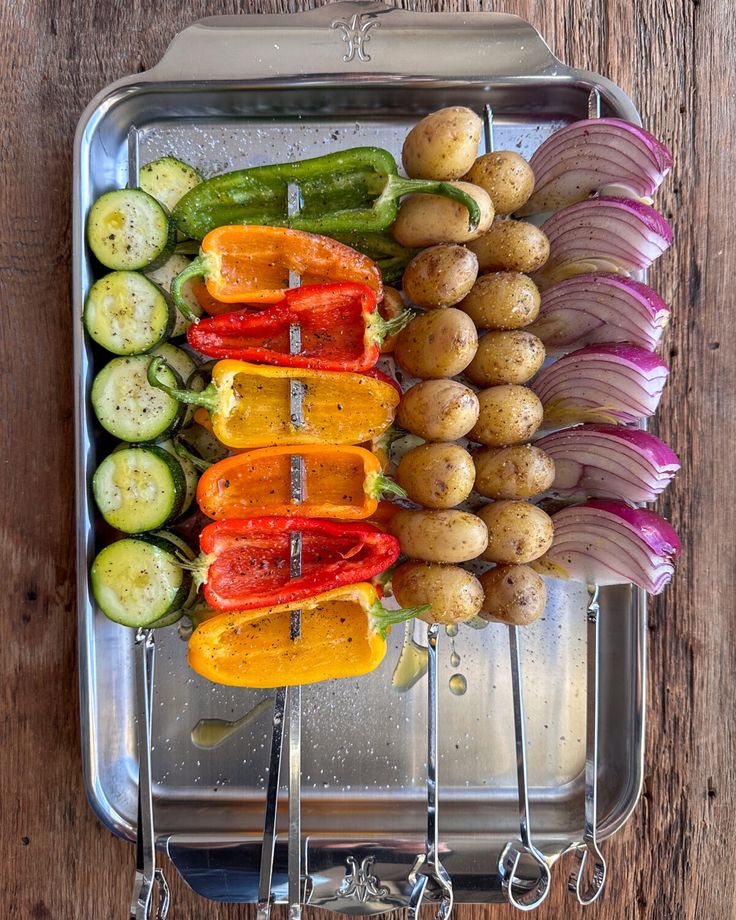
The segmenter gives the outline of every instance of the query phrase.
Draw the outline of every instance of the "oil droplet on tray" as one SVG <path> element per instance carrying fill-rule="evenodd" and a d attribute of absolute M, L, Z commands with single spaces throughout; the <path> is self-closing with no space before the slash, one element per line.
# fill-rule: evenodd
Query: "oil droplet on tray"
<path fill-rule="evenodd" d="M 458 624 L 450 624 L 445 627 L 445 631 L 447 636 L 452 638 L 458 635 L 459 629 Z"/>
<path fill-rule="evenodd" d="M 454 650 L 453 650 L 450 657 L 450 665 L 454 668 L 458 667 L 461 661 L 460 655 Z"/>
<path fill-rule="evenodd" d="M 417 683 L 426 673 L 428 669 L 428 652 L 427 648 L 415 642 L 412 635 L 413 631 L 411 623 L 406 623 L 405 628 L 402 649 L 392 676 L 392 686 L 400 692 L 407 691 Z"/>
<path fill-rule="evenodd" d="M 238 720 L 233 721 L 216 718 L 206 719 L 200 719 L 193 728 L 190 736 L 193 745 L 199 749 L 208 750 L 214 749 L 242 728 L 254 721 L 273 706 L 273 699 L 269 697 L 261 701 Z"/>
<path fill-rule="evenodd" d="M 464 675 L 458 673 L 451 675 L 449 682 L 449 688 L 452 693 L 457 696 L 461 696 L 465 694 L 467 690 L 467 681 Z"/>

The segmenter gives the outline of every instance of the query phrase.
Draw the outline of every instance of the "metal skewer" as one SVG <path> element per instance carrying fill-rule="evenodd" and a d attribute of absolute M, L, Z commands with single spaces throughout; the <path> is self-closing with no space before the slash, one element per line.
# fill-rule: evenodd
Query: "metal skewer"
<path fill-rule="evenodd" d="M 276 836 L 276 825 L 283 747 L 284 717 L 288 710 L 289 757 L 288 797 L 289 807 L 288 860 L 288 899 L 290 920 L 298 920 L 301 916 L 302 890 L 301 811 L 301 686 L 278 688 L 275 696 L 266 808 L 260 868 L 257 920 L 269 920 L 273 901 L 272 883 Z M 290 462 L 290 491 L 292 502 L 299 505 L 304 499 L 304 463 L 301 455 L 293 455 Z M 297 379 L 291 379 L 289 386 L 289 408 L 291 425 L 296 428 L 304 424 L 303 409 L 303 384 Z M 302 574 L 302 536 L 300 532 L 290 533 L 289 552 L 291 578 L 298 577 Z M 301 330 L 298 324 L 291 324 L 289 331 L 289 354 L 299 354 L 301 350 Z M 290 615 L 290 637 L 293 642 L 301 636 L 301 609 L 295 609 Z M 297 186 L 290 185 L 288 189 L 288 215 L 299 213 L 299 195 Z M 296 273 L 289 272 L 289 287 L 299 286 L 300 280 Z"/>
<path fill-rule="evenodd" d="M 155 881 L 158 891 L 157 920 L 165 920 L 168 913 L 170 898 L 168 885 L 161 869 L 156 866 L 155 835 L 151 778 L 151 739 L 153 682 L 155 651 L 153 630 L 140 628 L 136 633 L 135 640 L 136 693 L 137 703 L 137 744 L 139 765 L 137 830 L 136 837 L 136 869 L 130 911 L 130 920 L 150 920 L 153 901 L 153 886 Z"/>
<path fill-rule="evenodd" d="M 603 891 L 607 869 L 605 860 L 597 845 L 597 793 L 600 671 L 600 610 L 598 601 L 599 591 L 598 586 L 589 584 L 589 603 L 587 609 L 587 691 L 586 726 L 585 799 L 585 823 L 582 841 L 576 845 L 577 868 L 569 876 L 568 889 L 575 894 L 579 903 L 584 906 L 593 903 Z M 589 882 L 585 886 L 584 875 L 589 859 L 593 866 Z"/>
<path fill-rule="evenodd" d="M 448 920 L 453 906 L 453 889 L 451 880 L 439 857 L 438 808 L 438 713 L 437 709 L 438 691 L 437 645 L 439 628 L 437 624 L 430 624 L 427 630 L 428 652 L 428 714 L 427 801 L 427 832 L 425 853 L 418 856 L 408 878 L 413 887 L 408 908 L 408 920 L 416 920 L 429 885 L 432 890 L 433 900 L 440 900 L 436 915 L 437 920 Z"/>

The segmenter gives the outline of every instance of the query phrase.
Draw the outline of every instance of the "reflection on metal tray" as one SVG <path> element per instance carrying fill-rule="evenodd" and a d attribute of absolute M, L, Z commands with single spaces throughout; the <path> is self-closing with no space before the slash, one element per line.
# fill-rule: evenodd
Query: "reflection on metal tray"
<path fill-rule="evenodd" d="M 107 449 L 94 425 L 87 398 L 92 377 L 103 356 L 82 336 L 82 301 L 93 271 L 83 244 L 84 215 L 96 195 L 127 182 L 129 129 L 136 127 L 140 163 L 172 153 L 209 175 L 219 170 L 297 158 L 361 144 L 377 144 L 399 154 L 402 138 L 418 117 L 443 105 L 494 106 L 496 146 L 527 154 L 564 122 L 586 115 L 589 90 L 598 86 L 604 113 L 639 120 L 622 91 L 596 75 L 571 70 L 556 61 L 533 28 L 515 17 L 498 14 L 411 14 L 372 3 L 343 3 L 296 16 L 214 17 L 179 34 L 157 68 L 110 86 L 93 101 L 80 122 L 75 148 L 74 283 L 78 482 L 77 512 L 81 694 L 85 776 L 91 805 L 108 828 L 127 837 L 135 836 L 137 767 L 132 633 L 93 610 L 86 575 L 97 544 L 89 487 L 99 451 Z M 408 903 L 410 867 L 425 845 L 426 693 L 424 680 L 403 694 L 390 687 L 401 639 L 398 629 L 384 664 L 370 676 L 303 688 L 302 826 L 312 887 L 310 903 L 354 913 L 369 913 Z M 190 731 L 201 718 L 237 719 L 268 694 L 211 685 L 187 670 L 184 643 L 173 627 L 158 634 L 153 721 L 153 774 L 157 835 L 190 885 L 210 898 L 255 902 L 271 727 L 268 711 L 210 751 L 194 746 Z M 501 897 L 496 863 L 506 840 L 518 832 L 516 769 L 506 628 L 494 624 L 482 631 L 462 627 L 455 641 L 461 664 L 451 669 L 449 642 L 440 643 L 440 832 L 442 860 L 453 879 L 456 901 L 488 901 Z M 550 600 L 545 618 L 522 632 L 530 790 L 537 844 L 553 859 L 582 835 L 584 792 L 587 592 L 582 585 L 549 582 Z M 607 588 L 601 592 L 601 726 L 598 815 L 601 838 L 620 827 L 636 803 L 641 785 L 645 659 L 645 597 L 633 588 Z M 286 898 L 286 820 L 276 843 L 274 890 L 279 900 Z M 467 694 L 452 695 L 447 682 L 458 669 L 467 677 Z"/>

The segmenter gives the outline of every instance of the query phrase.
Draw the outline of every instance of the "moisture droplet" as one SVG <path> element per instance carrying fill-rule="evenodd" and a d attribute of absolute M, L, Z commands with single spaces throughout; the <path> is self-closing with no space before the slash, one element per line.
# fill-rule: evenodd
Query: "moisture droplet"
<path fill-rule="evenodd" d="M 273 699 L 269 697 L 261 701 L 238 720 L 233 721 L 215 718 L 211 719 L 200 719 L 191 731 L 191 740 L 193 745 L 199 749 L 210 750 L 218 746 L 242 728 L 254 721 L 272 707 Z"/>
<path fill-rule="evenodd" d="M 464 675 L 458 673 L 451 675 L 449 682 L 449 688 L 452 693 L 457 696 L 461 696 L 465 694 L 467 690 L 467 681 Z"/>
<path fill-rule="evenodd" d="M 460 656 L 454 649 L 450 657 L 450 665 L 455 668 L 458 667 L 461 661 Z"/>
<path fill-rule="evenodd" d="M 459 630 L 459 626 L 456 624 L 450 624 L 445 627 L 445 632 L 448 637 L 454 637 L 458 635 Z"/>

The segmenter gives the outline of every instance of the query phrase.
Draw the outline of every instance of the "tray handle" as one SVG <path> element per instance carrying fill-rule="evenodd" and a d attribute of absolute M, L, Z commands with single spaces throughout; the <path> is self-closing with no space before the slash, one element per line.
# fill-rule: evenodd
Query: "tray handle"
<path fill-rule="evenodd" d="M 299 14 L 279 15 L 258 14 L 205 17 L 179 33 L 172 41 L 160 63 L 146 73 L 148 79 L 175 81 L 264 79 L 320 74 L 358 75 L 388 73 L 426 75 L 431 68 L 432 77 L 458 78 L 552 74 L 568 71 L 552 53 L 536 29 L 518 16 L 500 13 L 471 13 L 461 18 L 457 14 L 408 12 L 375 0 L 353 0 L 328 4 Z M 434 45 L 438 53 L 427 52 Z"/>

